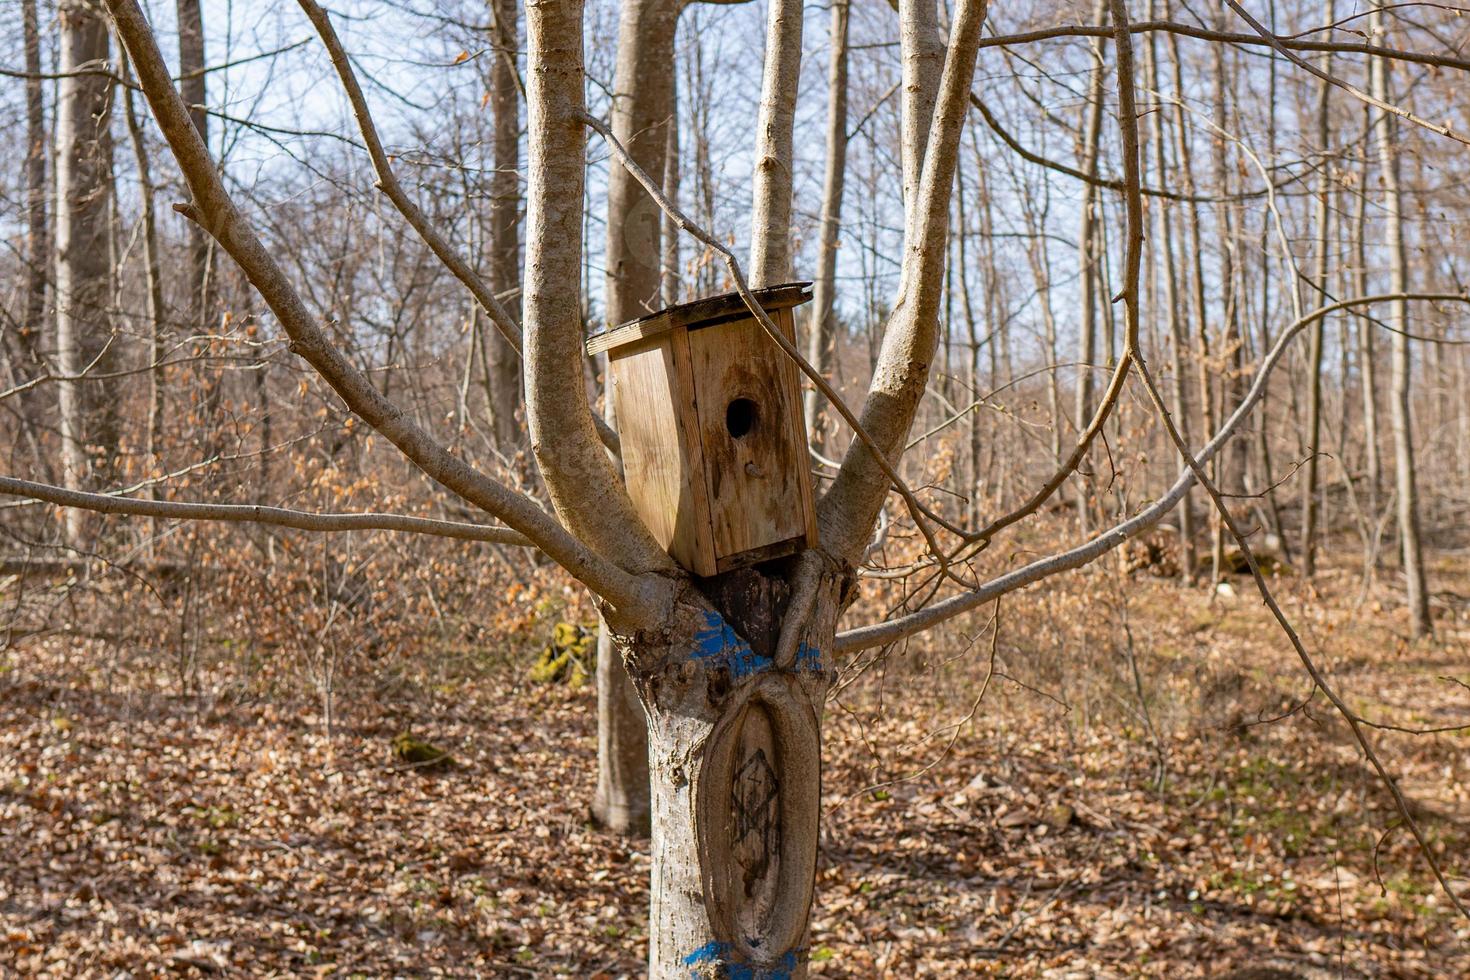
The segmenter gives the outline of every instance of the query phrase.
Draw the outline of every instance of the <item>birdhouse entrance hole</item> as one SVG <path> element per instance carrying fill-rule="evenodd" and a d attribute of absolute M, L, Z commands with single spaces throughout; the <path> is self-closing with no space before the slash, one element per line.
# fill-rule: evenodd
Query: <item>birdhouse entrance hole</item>
<path fill-rule="evenodd" d="M 759 415 L 757 405 L 753 400 L 742 397 L 731 400 L 726 410 L 726 428 L 732 438 L 739 439 L 746 436 L 755 428 Z"/>
<path fill-rule="evenodd" d="M 798 371 L 735 292 L 670 307 L 589 338 L 588 354 L 606 353 L 626 487 L 636 510 L 655 537 L 683 567 L 703 578 L 788 555 L 816 544 L 816 525 Z M 755 298 L 788 340 L 795 340 L 793 308 L 811 299 L 809 283 L 794 283 L 757 290 Z"/>

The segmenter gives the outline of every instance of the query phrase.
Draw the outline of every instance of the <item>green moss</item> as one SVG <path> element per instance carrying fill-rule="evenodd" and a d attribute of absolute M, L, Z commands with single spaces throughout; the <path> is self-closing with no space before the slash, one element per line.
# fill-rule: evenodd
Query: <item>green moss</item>
<path fill-rule="evenodd" d="M 391 748 L 393 758 L 401 763 L 422 769 L 446 768 L 454 765 L 454 760 L 448 752 L 428 742 L 416 738 L 407 732 L 402 732 L 392 739 Z"/>
<path fill-rule="evenodd" d="M 529 675 L 532 681 L 545 684 L 562 683 L 575 690 L 584 687 L 592 677 L 595 670 L 596 650 L 596 630 L 567 622 L 557 622 L 553 629 L 551 641 L 545 645 L 530 668 Z"/>

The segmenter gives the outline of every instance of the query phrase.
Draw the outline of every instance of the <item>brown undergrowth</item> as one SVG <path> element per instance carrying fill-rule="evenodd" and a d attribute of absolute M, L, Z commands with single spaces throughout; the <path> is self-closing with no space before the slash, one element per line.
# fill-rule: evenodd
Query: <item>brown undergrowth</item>
<path fill-rule="evenodd" d="M 1296 976 L 1470 976 L 1470 928 L 1451 914 L 1341 723 L 1310 687 L 1242 580 L 1232 596 L 1180 586 L 1107 561 L 1091 571 L 1003 600 L 996 637 L 988 610 L 938 637 L 850 665 L 826 721 L 825 825 L 811 956 L 819 976 L 1217 976 L 1267 966 Z M 53 634 L 11 645 L 0 666 L 0 974 L 72 976 L 637 976 L 646 947 L 647 849 L 593 829 L 584 810 L 593 788 L 593 694 L 528 680 L 544 616 L 500 648 L 408 649 L 390 666 L 370 662 L 342 681 L 332 736 L 324 734 L 321 698 L 247 683 L 204 662 L 187 697 L 178 693 L 166 658 Z M 1406 644 L 1396 608 L 1356 603 L 1357 571 L 1332 567 L 1311 587 L 1284 575 L 1276 584 L 1297 624 L 1349 701 L 1372 720 L 1415 728 L 1470 723 L 1467 621 L 1447 565 L 1434 643 Z M 1470 729 L 1428 735 L 1375 732 L 1453 880 L 1464 889 L 1470 848 Z M 392 756 L 393 739 L 407 731 L 450 753 L 454 764 L 421 770 Z"/>

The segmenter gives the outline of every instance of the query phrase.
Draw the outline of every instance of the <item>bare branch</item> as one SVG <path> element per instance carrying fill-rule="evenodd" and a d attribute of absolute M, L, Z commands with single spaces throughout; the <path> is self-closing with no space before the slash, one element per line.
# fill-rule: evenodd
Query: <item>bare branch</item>
<path fill-rule="evenodd" d="M 521 533 L 509 528 L 384 513 L 315 513 L 262 505 L 200 503 L 130 498 L 107 493 L 77 491 L 36 482 L 0 476 L 0 492 L 65 507 L 101 513 L 169 519 L 261 524 L 322 532 L 336 532 L 360 530 L 392 530 L 516 546 L 531 546 L 530 540 Z"/>
<path fill-rule="evenodd" d="M 392 169 L 349 57 L 333 27 L 328 13 L 314 0 L 297 0 L 319 34 L 347 97 L 377 178 L 376 186 L 384 194 L 440 261 L 470 292 L 486 315 L 517 355 L 522 353 L 520 328 L 499 298 L 468 262 L 453 249 L 418 206 L 406 194 Z M 601 442 L 615 453 L 620 451 L 616 433 L 602 418 L 594 418 Z"/>
<path fill-rule="evenodd" d="M 1130 24 L 1129 34 L 1166 33 L 1220 43 L 1248 46 L 1272 46 L 1284 51 L 1354 53 L 1387 58 L 1393 60 L 1470 71 L 1470 59 L 1448 55 L 1439 55 L 1394 48 L 1360 42 L 1315 41 L 1272 34 L 1265 26 L 1251 24 L 1257 30 L 1254 34 L 1220 31 L 1189 24 L 1166 21 L 1144 21 Z M 1064 25 L 1008 35 L 1000 35 L 984 38 L 981 48 L 1011 46 L 1066 37 L 1112 37 L 1112 29 L 1103 25 Z"/>
<path fill-rule="evenodd" d="M 1192 471 L 1185 467 L 1167 492 L 1133 517 L 1072 548 L 1041 558 L 990 580 L 974 590 L 949 597 L 923 609 L 895 619 L 846 631 L 836 636 L 836 653 L 848 653 L 897 641 L 934 627 L 999 596 L 1034 584 L 1059 573 L 1080 568 L 1154 526 L 1177 505 L 1196 480 Z M 1346 299 L 1318 308 L 1285 328 L 1269 351 L 1241 403 L 1197 456 L 1200 466 L 1210 461 L 1234 436 L 1265 393 L 1268 379 L 1295 337 L 1315 321 L 1338 310 L 1396 300 L 1430 301 L 1470 303 L 1470 295 L 1451 293 L 1391 293 Z"/>
<path fill-rule="evenodd" d="M 1470 138 L 1460 134 L 1447 125 L 1438 124 L 1425 119 L 1410 111 L 1379 98 L 1317 67 L 1289 50 L 1285 43 L 1274 35 L 1235 0 L 1225 0 L 1228 6 L 1250 25 L 1268 44 L 1294 64 L 1325 82 L 1339 87 L 1364 103 L 1401 117 L 1425 129 L 1470 146 Z"/>
<path fill-rule="evenodd" d="M 228 195 L 214 162 L 190 120 L 186 106 L 174 88 L 160 50 L 137 0 L 106 0 L 120 36 L 128 50 L 155 117 L 178 162 L 194 200 L 177 208 L 202 226 L 228 252 L 267 303 L 291 340 L 290 349 L 308 362 L 361 418 L 395 445 L 412 462 L 441 485 L 523 533 L 539 548 L 631 619 L 652 621 L 660 614 L 668 587 L 629 573 L 593 551 L 526 496 L 513 491 L 455 457 L 379 391 L 376 386 L 331 343 L 289 280 Z"/>

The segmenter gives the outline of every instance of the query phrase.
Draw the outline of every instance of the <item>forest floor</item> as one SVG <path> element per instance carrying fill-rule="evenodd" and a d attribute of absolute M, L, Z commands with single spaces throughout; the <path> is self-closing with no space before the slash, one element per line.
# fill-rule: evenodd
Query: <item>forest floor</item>
<path fill-rule="evenodd" d="M 874 663 L 827 711 L 824 827 L 811 951 L 814 974 L 830 977 L 1198 977 L 1266 966 L 1304 977 L 1470 977 L 1470 923 L 1455 914 L 1342 723 L 1322 697 L 1275 721 L 1311 684 L 1242 578 L 1234 598 L 1134 575 L 1101 615 L 1076 613 L 1109 577 L 1101 571 L 1008 599 L 994 646 L 977 617 L 973 645 L 951 638 Z M 139 650 L 129 669 L 104 670 L 57 638 L 13 648 L 0 657 L 0 976 L 638 976 L 646 948 L 648 845 L 595 830 L 584 809 L 594 787 L 594 693 L 529 681 L 529 654 L 492 658 L 475 670 L 424 670 L 415 682 L 343 699 L 329 739 L 309 698 L 174 695 Z M 1470 620 L 1453 591 L 1441 596 L 1437 640 L 1410 646 L 1392 604 L 1354 607 L 1355 575 L 1337 569 L 1311 589 L 1287 578 L 1278 586 L 1306 641 L 1358 711 L 1405 726 L 1470 725 Z M 1429 736 L 1372 732 L 1459 894 L 1470 892 L 1470 729 Z M 389 751 L 404 730 L 450 751 L 451 769 L 405 768 Z"/>

